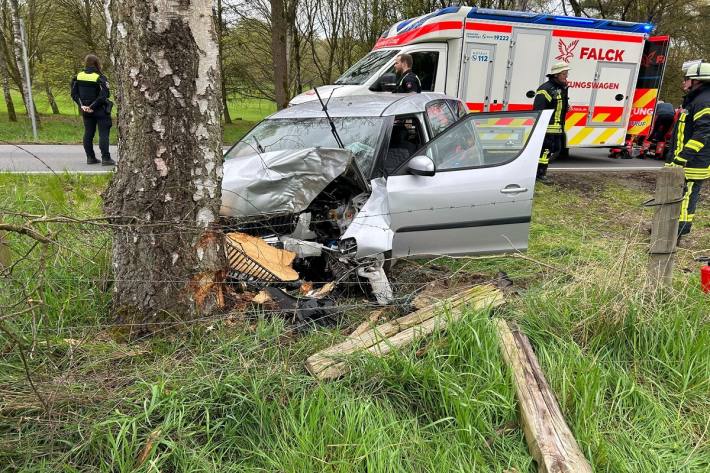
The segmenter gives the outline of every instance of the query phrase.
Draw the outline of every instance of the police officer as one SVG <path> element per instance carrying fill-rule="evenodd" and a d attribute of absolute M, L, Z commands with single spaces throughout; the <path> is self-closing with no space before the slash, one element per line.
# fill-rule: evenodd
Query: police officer
<path fill-rule="evenodd" d="M 397 86 L 394 92 L 397 93 L 407 93 L 412 92 L 421 93 L 421 82 L 417 75 L 412 72 L 413 59 L 411 55 L 403 52 L 395 57 L 394 67 L 398 78 Z"/>
<path fill-rule="evenodd" d="M 678 237 L 690 233 L 695 211 L 703 182 L 710 177 L 710 63 L 702 61 L 697 61 L 684 70 L 684 76 L 683 87 L 686 93 L 683 101 L 681 114 L 674 128 L 669 155 L 669 161 L 666 166 L 680 166 L 684 168 L 685 180 L 685 188 L 679 221 Z"/>
<path fill-rule="evenodd" d="M 83 144 L 87 158 L 87 164 L 94 164 L 99 163 L 93 148 L 93 140 L 98 126 L 99 138 L 99 147 L 101 151 L 101 165 L 106 166 L 111 166 L 116 164 L 110 155 L 109 146 L 109 134 L 112 123 L 110 112 L 113 104 L 109 99 L 109 85 L 105 76 L 101 73 L 100 62 L 97 56 L 90 54 L 85 57 L 85 69 L 72 78 L 71 87 L 71 96 L 74 101 L 80 107 L 84 125 L 84 131 Z"/>
<path fill-rule="evenodd" d="M 533 107 L 534 110 L 544 110 L 549 109 L 553 110 L 553 114 L 548 125 L 537 169 L 537 179 L 545 184 L 549 182 L 546 176 L 547 169 L 550 161 L 558 156 L 564 147 L 565 130 L 564 128 L 566 115 L 568 108 L 568 94 L 567 79 L 570 68 L 566 62 L 558 62 L 552 66 L 551 71 L 547 76 L 549 80 L 538 87 L 535 95 Z"/>

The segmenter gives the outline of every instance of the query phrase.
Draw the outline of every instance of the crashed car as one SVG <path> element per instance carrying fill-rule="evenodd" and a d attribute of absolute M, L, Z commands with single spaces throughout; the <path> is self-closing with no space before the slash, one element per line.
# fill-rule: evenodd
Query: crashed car
<path fill-rule="evenodd" d="M 524 251 L 527 247 L 537 163 L 551 111 L 525 111 L 467 114 L 467 107 L 459 99 L 436 93 L 353 96 L 313 101 L 281 110 L 263 120 L 225 153 L 221 216 L 237 237 L 232 239 L 231 276 L 242 280 L 278 280 L 342 281 L 352 277 L 369 281 L 374 296 L 381 304 L 391 301 L 392 292 L 385 269 L 391 259 L 440 255 L 465 255 Z M 245 250 L 246 241 L 252 242 L 252 250 Z"/>

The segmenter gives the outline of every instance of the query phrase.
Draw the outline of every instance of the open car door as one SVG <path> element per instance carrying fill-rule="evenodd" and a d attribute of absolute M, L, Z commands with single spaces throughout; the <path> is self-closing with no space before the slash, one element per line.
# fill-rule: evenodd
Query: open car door
<path fill-rule="evenodd" d="M 390 227 L 393 232 L 392 257 L 434 255 L 456 255 L 511 252 L 527 250 L 537 165 L 551 111 L 517 111 L 467 115 L 415 153 L 413 157 L 388 178 L 386 184 L 390 215 Z"/>

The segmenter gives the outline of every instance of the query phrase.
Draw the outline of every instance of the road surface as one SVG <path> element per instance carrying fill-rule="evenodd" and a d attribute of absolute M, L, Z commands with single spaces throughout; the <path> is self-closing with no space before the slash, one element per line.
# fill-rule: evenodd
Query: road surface
<path fill-rule="evenodd" d="M 89 166 L 85 162 L 85 154 L 81 145 L 0 145 L 0 172 L 37 173 L 65 172 L 88 173 L 104 173 L 113 171 L 113 167 L 103 167 L 99 164 Z M 580 148 L 571 150 L 570 158 L 551 163 L 550 172 L 588 171 L 605 172 L 609 171 L 652 170 L 663 166 L 662 161 L 631 159 L 627 160 L 613 159 L 607 158 L 607 149 L 595 148 Z M 111 146 L 112 157 L 118 161 L 117 147 Z"/>

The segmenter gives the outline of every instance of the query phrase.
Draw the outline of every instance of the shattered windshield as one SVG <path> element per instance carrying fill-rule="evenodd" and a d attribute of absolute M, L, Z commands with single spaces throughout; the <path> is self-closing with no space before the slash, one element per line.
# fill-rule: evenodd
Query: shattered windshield
<path fill-rule="evenodd" d="M 392 58 L 397 54 L 398 50 L 383 50 L 381 51 L 375 51 L 371 52 L 356 63 L 334 82 L 338 85 L 361 85 Z"/>
<path fill-rule="evenodd" d="M 225 159 L 231 159 L 262 153 L 286 150 L 296 150 L 315 147 L 338 148 L 327 118 L 306 118 L 304 119 L 278 119 L 264 120 L 249 133 L 226 154 Z M 345 117 L 332 119 L 345 148 L 352 152 L 359 168 L 364 174 L 368 174 L 374 160 L 377 144 L 383 125 L 384 119 L 380 117 Z"/>

